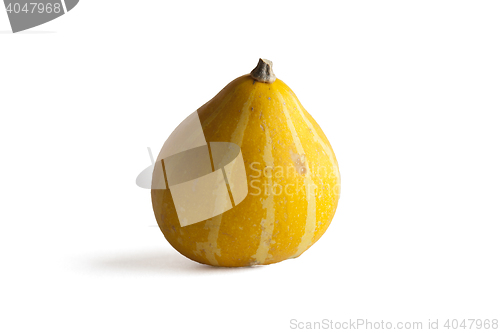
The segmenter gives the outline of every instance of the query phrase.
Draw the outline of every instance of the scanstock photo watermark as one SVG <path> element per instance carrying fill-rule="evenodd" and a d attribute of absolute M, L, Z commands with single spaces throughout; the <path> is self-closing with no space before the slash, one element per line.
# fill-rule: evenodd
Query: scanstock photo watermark
<path fill-rule="evenodd" d="M 499 319 L 463 319 L 429 319 L 422 321 L 392 321 L 380 320 L 358 319 L 340 320 L 324 319 L 316 321 L 307 321 L 295 319 L 290 319 L 289 324 L 289 328 L 293 330 L 348 330 L 445 330 L 459 330 L 480 331 L 478 330 L 492 331 L 499 330 Z"/>
<path fill-rule="evenodd" d="M 334 197 L 340 194 L 340 184 L 330 186 L 326 179 L 337 179 L 332 165 L 326 166 L 309 163 L 305 155 L 290 150 L 288 162 L 255 161 L 246 159 L 240 146 L 231 142 L 207 142 L 196 110 L 184 120 L 171 134 L 160 151 L 156 161 L 149 147 L 148 149 L 151 161 L 151 165 L 142 171 L 136 179 L 136 183 L 139 187 L 155 190 L 169 190 L 181 227 L 198 223 L 223 213 L 237 206 L 248 196 L 280 197 L 292 201 L 298 197 L 320 197 L 327 196 Z"/>
<path fill-rule="evenodd" d="M 265 165 L 259 162 L 255 162 L 249 163 L 249 167 L 250 171 L 249 175 L 250 181 L 249 185 L 250 189 L 249 195 L 259 196 L 262 192 L 266 195 L 281 196 L 290 196 L 294 194 L 313 192 L 319 197 L 329 193 L 340 194 L 340 185 L 338 184 L 332 187 L 327 184 L 316 185 L 314 182 L 307 183 L 301 182 L 299 177 L 290 177 L 294 174 L 303 174 L 308 173 L 320 180 L 322 177 L 333 176 L 333 172 L 328 172 L 327 167 L 319 165 L 317 166 L 313 164 L 306 166 L 304 162 L 304 156 L 299 155 L 294 159 L 296 163 L 290 163 L 284 166 L 279 165 L 275 166 Z M 281 179 L 292 179 L 295 178 L 294 182 L 283 183 L 277 182 Z"/>
<path fill-rule="evenodd" d="M 284 166 L 278 165 L 269 165 L 259 162 L 248 162 L 244 160 L 240 147 L 235 144 L 227 142 L 211 142 L 205 145 L 170 155 L 163 149 L 158 159 L 154 159 L 151 149 L 147 147 L 152 165 L 142 171 L 136 179 L 136 184 L 142 188 L 158 190 L 170 190 L 181 227 L 200 222 L 223 213 L 239 204 L 248 196 L 260 196 L 282 198 L 293 202 L 295 196 L 302 196 L 313 195 L 319 198 L 326 196 L 333 197 L 340 194 L 340 185 L 333 186 L 320 182 L 323 177 L 335 177 L 324 166 L 304 165 L 297 161 Z M 300 176 L 306 173 L 318 180 L 318 185 L 313 181 L 308 181 Z"/>

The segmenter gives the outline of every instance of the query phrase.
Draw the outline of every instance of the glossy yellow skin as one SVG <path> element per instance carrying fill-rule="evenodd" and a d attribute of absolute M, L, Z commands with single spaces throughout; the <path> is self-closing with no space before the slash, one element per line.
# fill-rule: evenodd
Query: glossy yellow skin
<path fill-rule="evenodd" d="M 217 266 L 246 266 L 276 263 L 286 259 L 298 257 L 322 236 L 330 224 L 336 210 L 340 193 L 340 176 L 337 161 L 328 140 L 319 126 L 303 107 L 289 87 L 279 79 L 272 83 L 260 83 L 246 75 L 234 80 L 212 99 L 198 110 L 199 116 L 207 142 L 233 142 L 240 146 L 245 164 L 249 193 L 241 203 L 227 212 L 202 222 L 182 227 L 180 226 L 169 190 L 152 190 L 152 204 L 158 224 L 169 243 L 184 256 L 201 263 Z"/>

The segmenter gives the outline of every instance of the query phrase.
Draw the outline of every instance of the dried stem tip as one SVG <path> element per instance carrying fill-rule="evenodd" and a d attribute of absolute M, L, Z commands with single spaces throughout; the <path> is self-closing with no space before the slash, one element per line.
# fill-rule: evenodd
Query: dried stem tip
<path fill-rule="evenodd" d="M 252 78 L 260 82 L 269 83 L 273 83 L 276 79 L 276 77 L 273 71 L 272 66 L 273 65 L 272 61 L 264 59 L 260 58 L 262 59 L 259 59 L 258 65 L 254 68 L 250 74 Z"/>

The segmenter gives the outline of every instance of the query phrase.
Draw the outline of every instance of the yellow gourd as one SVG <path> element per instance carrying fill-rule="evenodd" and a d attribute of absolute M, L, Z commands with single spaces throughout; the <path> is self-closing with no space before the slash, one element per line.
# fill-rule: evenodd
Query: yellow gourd
<path fill-rule="evenodd" d="M 230 83 L 211 100 L 196 111 L 208 146 L 214 148 L 212 143 L 229 142 L 240 146 L 246 180 L 247 192 L 243 200 L 235 205 L 236 194 L 233 190 L 231 209 L 202 221 L 182 226 L 179 217 L 180 211 L 173 199 L 171 178 L 167 180 L 165 166 L 161 161 L 161 153 L 155 165 L 153 184 L 163 181 L 165 175 L 165 188 L 152 188 L 152 204 L 159 227 L 170 244 L 183 255 L 195 261 L 208 265 L 233 267 L 271 264 L 299 256 L 311 246 L 324 234 L 335 214 L 340 194 L 340 176 L 337 161 L 328 139 L 316 122 L 303 107 L 291 89 L 274 75 L 271 61 L 261 59 L 251 74 L 241 76 Z M 212 171 L 217 171 L 217 167 L 212 156 Z M 224 181 L 228 181 L 226 169 Z M 172 168 L 182 168 L 180 164 Z"/>

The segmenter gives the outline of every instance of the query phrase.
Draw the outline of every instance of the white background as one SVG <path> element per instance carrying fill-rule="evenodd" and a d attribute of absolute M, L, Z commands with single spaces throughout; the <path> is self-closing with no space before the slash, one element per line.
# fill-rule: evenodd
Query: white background
<path fill-rule="evenodd" d="M 21 34 L 11 34 L 6 12 L 0 9 L 0 187 L 0 332 L 289 332 L 291 319 L 306 321 L 365 319 L 385 322 L 438 320 L 441 327 L 446 319 L 500 319 L 499 223 L 500 181 L 500 3 L 496 1 L 418 1 L 268 2 L 82 1 L 65 16 Z M 137 174 L 149 165 L 148 146 L 157 154 L 164 141 L 181 120 L 209 100 L 231 80 L 252 70 L 260 56 L 273 60 L 276 75 L 289 85 L 326 133 L 338 158 L 342 179 L 342 196 L 332 225 L 319 242 L 298 259 L 264 267 L 235 269 L 213 268 L 194 263 L 178 254 L 165 240 L 154 219 L 149 192 L 134 185 Z"/>

